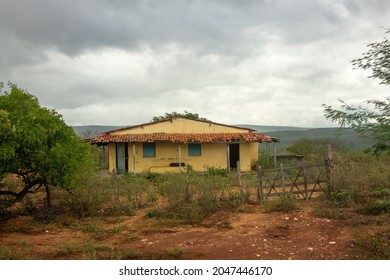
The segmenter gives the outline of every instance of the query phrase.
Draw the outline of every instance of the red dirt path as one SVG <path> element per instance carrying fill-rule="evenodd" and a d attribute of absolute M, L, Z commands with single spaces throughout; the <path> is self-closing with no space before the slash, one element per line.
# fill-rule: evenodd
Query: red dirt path
<path fill-rule="evenodd" d="M 207 218 L 202 224 L 194 226 L 188 225 L 165 226 L 146 216 L 147 209 L 139 210 L 135 216 L 127 216 L 104 218 L 99 219 L 98 229 L 85 230 L 85 224 L 69 221 L 74 225 L 68 228 L 63 221 L 62 225 L 52 224 L 30 227 L 32 217 L 20 217 L 12 219 L 0 225 L 0 246 L 11 248 L 17 252 L 26 252 L 26 247 L 34 248 L 20 258 L 59 259 L 108 258 L 167 259 L 171 258 L 184 259 L 274 259 L 278 260 L 295 259 L 311 259 L 315 260 L 330 259 L 359 259 L 360 257 L 354 250 L 356 235 L 363 235 L 368 233 L 372 230 L 380 230 L 381 225 L 377 225 L 374 221 L 379 218 L 346 212 L 345 219 L 340 220 L 321 218 L 314 216 L 313 211 L 316 201 L 302 203 L 304 209 L 290 213 L 266 213 L 262 206 L 246 205 L 244 211 L 231 213 L 217 213 Z M 80 255 L 83 247 L 93 243 L 96 248 L 90 251 L 104 252 L 93 255 Z M 120 252 L 121 255 L 110 256 L 108 252 Z M 389 217 L 381 217 L 387 225 L 389 221 Z M 128 252 L 137 252 L 132 254 Z"/>

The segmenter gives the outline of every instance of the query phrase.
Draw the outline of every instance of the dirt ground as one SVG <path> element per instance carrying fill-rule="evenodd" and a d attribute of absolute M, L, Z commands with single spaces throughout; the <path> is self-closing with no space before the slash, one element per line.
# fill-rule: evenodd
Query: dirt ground
<path fill-rule="evenodd" d="M 293 259 L 303 260 L 360 259 L 359 253 L 355 250 L 357 237 L 381 230 L 389 224 L 389 217 L 385 216 L 378 217 L 357 214 L 351 210 L 344 210 L 343 219 L 330 219 L 317 217 L 312 213 L 317 201 L 302 202 L 301 210 L 289 213 L 266 212 L 261 205 L 245 205 L 238 211 L 230 213 L 223 212 L 213 214 L 199 225 L 186 225 L 161 222 L 146 215 L 150 209 L 139 209 L 135 216 L 104 217 L 91 219 L 87 218 L 82 222 L 69 218 L 56 223 L 34 224 L 32 217 L 16 217 L 0 224 L 0 247 L 7 248 L 23 259 L 174 259 L 212 259 L 216 260 L 241 259 L 255 260 L 260 259 L 282 260 Z"/>

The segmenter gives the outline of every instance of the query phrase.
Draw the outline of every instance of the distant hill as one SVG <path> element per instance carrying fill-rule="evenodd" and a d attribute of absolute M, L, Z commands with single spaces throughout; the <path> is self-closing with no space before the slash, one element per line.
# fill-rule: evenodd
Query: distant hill
<path fill-rule="evenodd" d="M 272 137 L 280 139 L 278 146 L 278 150 L 284 150 L 295 142 L 299 140 L 304 138 L 311 139 L 327 139 L 338 142 L 347 147 L 353 150 L 359 150 L 368 148 L 372 146 L 373 142 L 369 140 L 363 138 L 356 132 L 352 129 L 328 128 L 309 128 L 289 127 L 285 127 L 259 126 L 241 125 L 244 127 L 255 129 L 257 132 L 266 134 Z"/>
<path fill-rule="evenodd" d="M 358 133 L 351 129 L 329 128 L 309 128 L 285 126 L 275 126 L 249 125 L 241 124 L 237 126 L 253 129 L 260 133 L 263 133 L 276 138 L 280 139 L 277 149 L 279 152 L 284 150 L 295 142 L 303 138 L 314 139 L 328 139 L 339 142 L 345 146 L 355 150 L 360 150 L 372 146 L 373 142 L 366 139 L 362 139 Z M 92 125 L 88 125 L 86 126 L 75 126 L 73 127 L 77 135 L 84 138 L 92 137 L 104 132 L 122 128 L 127 126 L 114 126 Z"/>
<path fill-rule="evenodd" d="M 286 126 L 272 126 L 256 125 L 252 125 L 238 124 L 240 125 L 236 125 L 236 126 L 248 128 L 255 130 L 260 133 L 276 132 L 283 131 L 305 131 L 311 129 L 309 128 L 298 127 Z"/>

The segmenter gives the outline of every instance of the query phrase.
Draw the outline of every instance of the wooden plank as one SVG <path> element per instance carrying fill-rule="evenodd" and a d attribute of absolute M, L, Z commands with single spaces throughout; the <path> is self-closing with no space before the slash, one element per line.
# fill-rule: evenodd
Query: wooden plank
<path fill-rule="evenodd" d="M 241 197 L 241 201 L 244 202 L 244 196 L 242 182 L 241 172 L 240 163 L 241 162 L 237 161 L 237 173 L 238 171 L 237 177 L 238 175 L 239 188 Z"/>
<path fill-rule="evenodd" d="M 189 179 L 190 169 L 190 165 L 187 165 L 186 178 L 186 189 L 185 187 L 186 200 L 189 201 L 190 199 L 189 184 Z"/>
<path fill-rule="evenodd" d="M 258 186 L 257 192 L 259 203 L 262 204 L 263 202 L 264 195 L 263 190 L 262 170 L 261 166 L 257 163 L 257 169 L 256 167 L 257 172 L 257 176 Z"/>
<path fill-rule="evenodd" d="M 282 192 L 278 192 L 276 193 L 272 193 L 268 195 L 267 194 L 267 198 L 269 196 L 279 196 L 283 194 Z M 315 189 L 315 190 L 310 189 L 308 190 L 312 193 L 311 194 L 319 192 L 323 192 L 324 191 L 320 190 Z M 302 194 L 302 192 L 296 191 L 294 191 L 290 193 L 294 194 Z M 310 197 L 311 199 L 311 196 Z"/>

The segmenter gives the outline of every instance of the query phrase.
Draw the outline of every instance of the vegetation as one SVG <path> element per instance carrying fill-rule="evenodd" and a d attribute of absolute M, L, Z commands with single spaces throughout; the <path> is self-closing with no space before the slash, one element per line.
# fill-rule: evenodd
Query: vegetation
<path fill-rule="evenodd" d="M 105 243 L 113 234 L 121 234 L 124 228 L 121 222 L 122 215 L 133 215 L 141 209 L 145 209 L 140 221 L 170 230 L 173 225 L 199 224 L 214 213 L 244 211 L 242 205 L 250 197 L 256 195 L 257 179 L 254 173 L 242 174 L 243 192 L 238 188 L 237 173 L 205 166 L 205 173 L 192 172 L 189 180 L 185 173 L 137 175 L 124 174 L 116 177 L 97 172 L 94 176 L 85 176 L 92 168 L 93 154 L 89 145 L 82 143 L 70 127 L 66 126 L 58 113 L 40 106 L 37 98 L 10 83 L 9 92 L 0 90 L 0 203 L 3 207 L 0 212 L 3 217 L 22 214 L 32 216 L 28 223 L 3 226 L 1 231 L 31 233 L 44 229 L 48 232 L 57 227 L 79 232 L 92 238 L 93 242 L 64 243 L 54 248 L 46 258 L 65 258 L 76 255 L 80 258 L 99 259 L 183 258 L 186 249 L 173 247 L 163 252 L 118 249 Z M 314 214 L 329 219 L 344 219 L 347 223 L 352 214 L 357 216 L 360 224 L 372 222 L 372 230 L 367 234 L 357 234 L 355 242 L 359 257 L 366 259 L 390 259 L 390 253 L 388 215 L 390 211 L 390 171 L 388 167 L 390 160 L 390 128 L 389 119 L 390 97 L 383 101 L 375 100 L 366 101 L 373 108 L 353 107 L 343 103 L 340 110 L 325 105 L 325 116 L 343 126 L 351 127 L 375 141 L 374 154 L 358 151 L 349 151 L 337 142 L 327 139 L 301 139 L 289 147 L 287 151 L 304 155 L 307 162 L 322 162 L 328 143 L 333 147 L 333 172 L 334 190 L 320 197 Z M 387 38 L 384 42 L 369 44 L 370 49 L 362 58 L 352 61 L 356 67 L 373 70 L 372 78 L 379 78 L 383 84 L 389 85 L 389 44 Z M 285 194 L 275 199 L 268 199 L 259 209 L 267 211 L 289 212 L 299 209 L 296 198 L 289 194 Z M 0 259 L 34 258 L 34 244 L 24 241 L 19 244 L 24 250 L 13 250 L 9 245 L 0 247 Z M 186 111 L 182 113 L 174 112 L 152 118 L 156 121 L 177 116 L 203 120 L 200 116 Z M 47 200 L 53 204 L 49 212 L 40 203 L 43 199 L 41 188 L 45 189 Z M 140 238 L 128 229 L 124 242 L 130 243 Z M 273 165 L 273 159 L 265 156 L 261 166 Z M 25 198 L 21 208 L 7 208 Z M 223 223 L 223 228 L 229 228 L 229 222 L 219 218 Z M 110 221 L 110 227 L 103 226 L 102 221 Z M 119 189 L 119 198 L 114 190 L 116 185 Z"/>
<path fill-rule="evenodd" d="M 346 150 L 346 148 L 336 140 L 323 138 L 318 139 L 303 138 L 293 143 L 290 147 L 286 148 L 288 152 L 295 154 L 304 156 L 305 162 L 318 162 L 324 159 L 328 149 L 328 145 L 331 145 L 333 151 L 338 152 Z"/>
<path fill-rule="evenodd" d="M 229 220 L 225 218 L 228 213 L 239 213 L 245 211 L 285 212 L 302 211 L 305 201 L 300 203 L 295 197 L 289 194 L 266 200 L 263 206 L 243 205 L 241 194 L 238 187 L 237 173 L 233 172 L 228 173 L 209 168 L 205 173 L 190 172 L 188 191 L 186 191 L 187 178 L 185 173 L 169 174 L 124 174 L 114 177 L 102 172 L 81 181 L 81 187 L 75 188 L 71 194 L 63 189 L 59 188 L 54 189 L 52 194 L 53 206 L 49 212 L 35 202 L 40 201 L 42 194 L 37 193 L 24 200 L 24 207 L 12 215 L 31 215 L 29 222 L 10 224 L 1 231 L 29 233 L 40 232 L 44 229 L 51 232 L 63 228 L 82 233 L 88 239 L 79 243 L 69 242 L 53 247 L 45 258 L 117 259 L 121 258 L 134 259 L 157 258 L 172 259 L 185 257 L 185 248 L 170 247 L 164 251 L 131 250 L 112 245 L 108 241 L 114 236 L 119 236 L 128 243 L 143 240 L 136 231 L 122 223 L 125 215 L 133 215 L 137 213 L 144 213 L 135 217 L 143 230 L 142 235 L 170 231 L 186 225 L 204 225 L 205 219 L 215 216 L 219 218 L 212 226 L 222 230 L 232 229 Z M 357 154 L 341 152 L 334 155 L 334 178 L 336 186 L 335 191 L 320 199 L 315 214 L 328 219 L 342 219 L 349 221 L 350 215 L 355 215 L 360 220 L 373 220 L 373 229 L 370 235 L 357 234 L 355 248 L 359 250 L 358 258 L 390 258 L 387 254 L 389 245 L 386 233 L 390 194 L 390 175 L 387 166 L 389 158 L 379 159 L 368 154 L 362 153 Z M 22 251 L 12 250 L 10 245 L 4 246 L 0 251 L 0 259 L 37 258 L 32 243 L 30 247 L 24 246 Z M 250 196 L 255 198 L 257 189 L 256 173 L 242 174 L 245 200 Z M 120 200 L 116 202 L 115 189 L 115 180 L 119 188 Z"/>
<path fill-rule="evenodd" d="M 9 91 L 5 91 L 2 83 L 0 89 L 0 206 L 8 207 L 22 200 L 26 195 L 37 191 L 42 188 L 46 190 L 48 204 L 51 205 L 50 187 L 58 186 L 70 191 L 77 185 L 87 171 L 91 171 L 94 161 L 90 145 L 83 143 L 70 127 L 65 124 L 61 116 L 56 111 L 41 107 L 36 97 L 19 88 L 13 84 L 9 84 Z M 9 183 L 19 178 L 20 186 Z"/>
<path fill-rule="evenodd" d="M 164 174 L 157 185 L 158 194 L 164 198 L 165 203 L 154 209 L 149 212 L 148 216 L 165 220 L 169 219 L 178 221 L 184 223 L 195 224 L 200 222 L 212 212 L 232 210 L 242 204 L 241 196 L 237 186 L 235 189 L 232 184 L 236 183 L 235 173 L 228 174 L 226 172 L 220 172 L 219 169 L 209 169 L 208 173 L 195 173 L 191 174 L 190 183 L 190 190 L 188 194 L 185 189 L 186 181 L 185 174 Z"/>
<path fill-rule="evenodd" d="M 287 193 L 275 198 L 277 199 L 267 201 L 265 205 L 266 206 L 266 210 L 270 212 L 292 212 L 298 210 L 299 208 L 297 199 L 288 193 Z"/>
<path fill-rule="evenodd" d="M 352 127 L 365 137 L 372 139 L 376 142 L 373 151 L 376 154 L 384 152 L 390 153 L 390 97 L 386 97 L 384 100 L 372 99 L 366 101 L 366 107 L 360 106 L 351 106 L 342 101 L 341 109 L 335 109 L 331 106 L 323 105 L 325 109 L 325 117 L 339 124 L 343 127 Z M 363 53 L 363 57 L 352 60 L 353 65 L 359 68 L 373 71 L 369 78 L 379 79 L 381 84 L 390 85 L 390 41 L 386 38 L 382 41 L 368 44 L 369 51 Z M 385 32 L 389 33 L 390 31 Z"/>
<path fill-rule="evenodd" d="M 192 113 L 185 110 L 184 113 L 173 112 L 171 113 L 165 113 L 165 115 L 162 115 L 153 117 L 152 121 L 154 122 L 172 118 L 177 117 L 182 117 L 196 120 L 209 121 L 208 119 L 201 117 L 196 113 Z"/>

